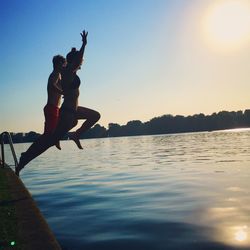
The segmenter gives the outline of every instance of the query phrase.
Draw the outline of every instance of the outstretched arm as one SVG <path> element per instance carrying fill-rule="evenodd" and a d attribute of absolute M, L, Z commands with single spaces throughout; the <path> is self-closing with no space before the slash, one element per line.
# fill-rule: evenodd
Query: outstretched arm
<path fill-rule="evenodd" d="M 71 66 L 72 68 L 71 67 L 72 72 L 76 72 L 74 71 L 78 70 L 82 63 L 83 59 L 83 57 L 86 45 L 87 45 L 87 38 L 88 32 L 87 32 L 84 30 L 81 34 L 80 32 L 82 39 L 82 45 L 79 51 L 79 53 L 77 58 L 77 62 L 76 62 Z"/>
<path fill-rule="evenodd" d="M 82 59 L 84 54 L 85 48 L 85 47 L 87 44 L 87 40 L 88 32 L 87 32 L 84 30 L 81 34 L 80 32 L 82 39 L 82 45 L 80 51 L 81 59 Z"/>

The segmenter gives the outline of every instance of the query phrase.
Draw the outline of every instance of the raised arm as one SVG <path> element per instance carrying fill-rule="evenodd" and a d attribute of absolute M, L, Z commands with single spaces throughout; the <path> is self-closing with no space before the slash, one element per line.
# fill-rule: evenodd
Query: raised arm
<path fill-rule="evenodd" d="M 86 45 L 87 45 L 87 38 L 88 32 L 87 32 L 84 30 L 81 34 L 80 32 L 82 39 L 82 45 L 79 51 L 74 50 L 76 49 L 74 48 L 72 48 L 71 52 L 77 51 L 75 52 L 77 52 L 77 58 L 74 59 L 74 63 L 72 63 L 69 67 L 70 70 L 72 74 L 77 70 L 79 69 L 82 63 L 83 59 L 83 57 Z M 70 53 L 67 55 L 67 59 L 69 63 L 69 61 L 68 56 Z"/>
<path fill-rule="evenodd" d="M 87 32 L 84 30 L 81 34 L 80 32 L 82 39 L 82 45 L 80 51 L 79 50 L 81 57 L 82 60 L 83 58 L 83 57 L 86 45 L 87 45 L 87 40 L 88 32 Z"/>

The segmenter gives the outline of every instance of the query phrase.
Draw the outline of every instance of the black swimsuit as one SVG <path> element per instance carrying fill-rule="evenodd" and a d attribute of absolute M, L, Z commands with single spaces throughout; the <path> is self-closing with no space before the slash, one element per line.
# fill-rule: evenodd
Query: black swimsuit
<path fill-rule="evenodd" d="M 79 87 L 81 83 L 80 79 L 76 74 L 72 82 L 71 87 L 72 89 L 76 89 L 79 88 Z"/>
<path fill-rule="evenodd" d="M 70 87 L 72 88 L 70 89 L 75 89 L 79 88 L 79 87 L 81 83 L 80 79 L 76 74 L 72 82 Z M 68 107 L 67 107 L 63 105 L 62 105 L 60 109 L 60 111 L 69 112 L 75 114 L 76 112 L 77 111 L 72 108 Z"/>
<path fill-rule="evenodd" d="M 73 79 L 70 77 L 72 74 L 68 68 L 67 68 L 62 71 L 62 79 L 61 83 L 63 91 L 67 91 L 67 89 L 75 89 L 79 88 L 79 87 L 81 83 L 80 79 L 76 73 L 73 77 Z M 71 83 L 68 82 L 72 81 L 71 82 Z"/>

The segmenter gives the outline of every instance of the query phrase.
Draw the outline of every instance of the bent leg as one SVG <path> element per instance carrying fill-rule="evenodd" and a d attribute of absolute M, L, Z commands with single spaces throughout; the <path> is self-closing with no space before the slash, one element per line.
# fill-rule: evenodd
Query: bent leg
<path fill-rule="evenodd" d="M 41 154 L 53 145 L 53 141 L 50 135 L 48 133 L 47 135 L 43 134 L 29 147 L 27 151 L 21 154 L 20 160 L 18 165 L 15 170 L 15 172 L 19 177 L 19 172 L 32 160 Z"/>
<path fill-rule="evenodd" d="M 78 148 L 82 149 L 82 147 L 79 140 L 81 134 L 85 132 L 93 126 L 100 118 L 100 113 L 94 110 L 87 108 L 79 106 L 78 106 L 77 110 L 76 115 L 77 120 L 81 119 L 85 119 L 86 120 L 79 129 L 78 129 L 70 136 L 70 140 L 71 139 L 77 144 Z"/>
<path fill-rule="evenodd" d="M 100 118 L 101 117 L 99 112 L 96 111 L 85 107 L 78 106 L 76 114 L 76 118 L 79 120 L 80 119 L 86 119 L 86 120 L 79 129 L 75 130 L 77 131 L 75 132 L 78 137 L 80 137 L 80 135 L 92 127 Z"/>
<path fill-rule="evenodd" d="M 53 134 L 44 134 L 39 137 L 28 149 L 27 151 L 21 154 L 20 160 L 17 168 L 16 169 L 16 173 L 19 177 L 19 172 L 32 160 L 44 152 L 50 147 L 54 145 L 71 129 L 73 123 L 72 119 L 75 117 L 73 115 L 69 116 L 62 114 L 60 118 L 56 128 Z"/>

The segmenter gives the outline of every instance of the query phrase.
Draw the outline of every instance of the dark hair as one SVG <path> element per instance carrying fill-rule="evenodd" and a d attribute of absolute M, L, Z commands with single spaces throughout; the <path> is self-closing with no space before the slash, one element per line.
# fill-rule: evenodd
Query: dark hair
<path fill-rule="evenodd" d="M 67 54 L 66 58 L 68 63 L 72 63 L 78 56 L 79 55 L 79 51 L 76 50 L 76 48 L 72 48 L 70 52 Z"/>
<path fill-rule="evenodd" d="M 63 56 L 59 55 L 55 55 L 57 56 L 54 56 L 52 61 L 53 63 L 53 67 L 55 68 L 66 62 L 66 60 Z"/>

